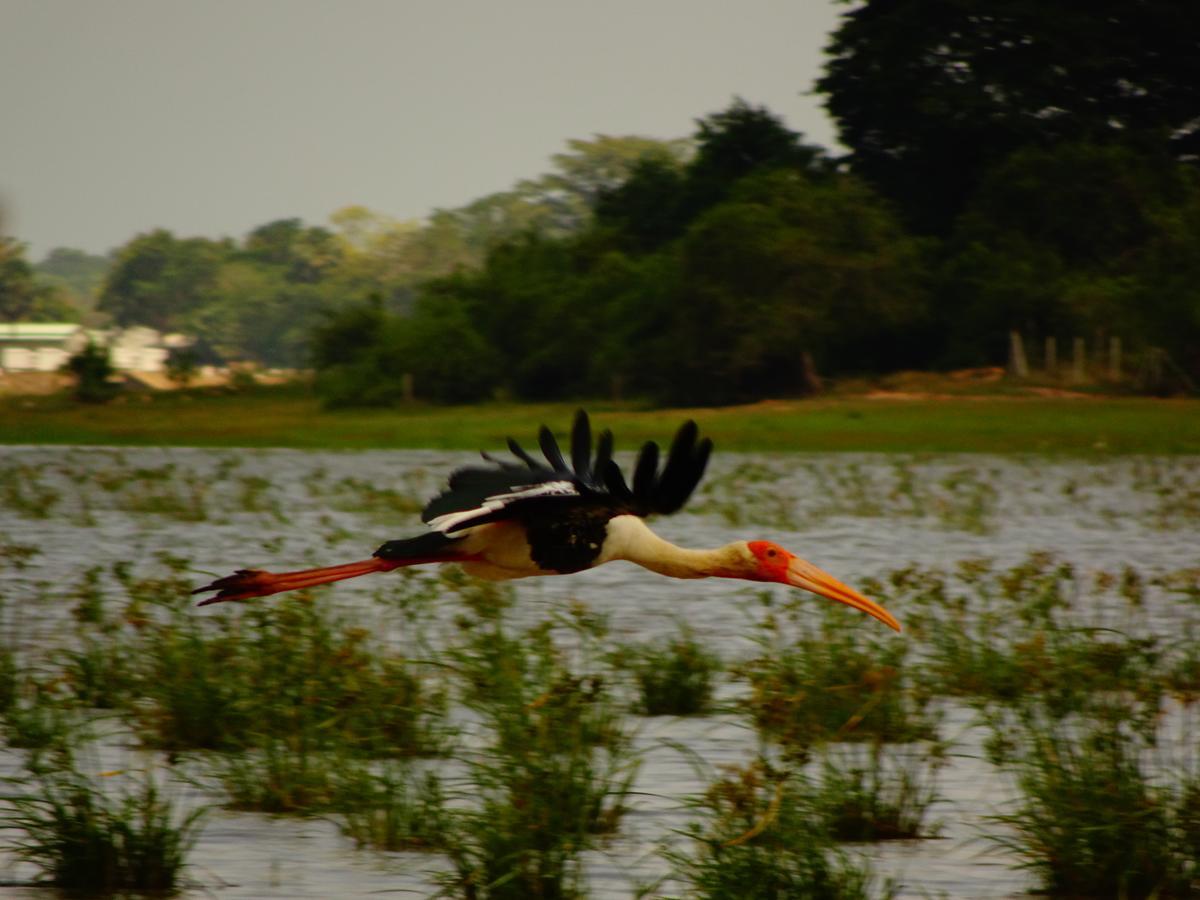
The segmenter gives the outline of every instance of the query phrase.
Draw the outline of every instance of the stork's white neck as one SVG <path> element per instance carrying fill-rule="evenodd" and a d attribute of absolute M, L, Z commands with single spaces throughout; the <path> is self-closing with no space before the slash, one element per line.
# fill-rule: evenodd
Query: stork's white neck
<path fill-rule="evenodd" d="M 627 560 L 657 573 L 676 578 L 700 578 L 721 575 L 737 575 L 745 568 L 748 551 L 743 542 L 736 542 L 720 548 L 705 550 L 681 548 L 658 536 L 637 516 L 623 515 L 612 518 L 607 525 L 607 537 L 597 564 L 617 560 Z"/>

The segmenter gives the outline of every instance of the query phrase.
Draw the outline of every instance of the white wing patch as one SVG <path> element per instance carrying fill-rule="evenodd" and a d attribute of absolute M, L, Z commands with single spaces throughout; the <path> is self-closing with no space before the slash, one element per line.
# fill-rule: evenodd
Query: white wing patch
<path fill-rule="evenodd" d="M 460 529 L 472 520 L 482 515 L 500 510 L 516 501 L 540 497 L 555 496 L 580 496 L 577 486 L 570 481 L 561 480 L 511 488 L 510 492 L 493 495 L 484 500 L 480 506 L 469 510 L 456 511 L 435 517 L 427 523 L 430 527 L 443 533 L 448 534 Z"/>

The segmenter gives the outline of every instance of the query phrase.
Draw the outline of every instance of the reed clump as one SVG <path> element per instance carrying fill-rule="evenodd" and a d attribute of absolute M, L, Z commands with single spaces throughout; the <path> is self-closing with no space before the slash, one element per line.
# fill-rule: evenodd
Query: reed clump
<path fill-rule="evenodd" d="M 761 759 L 745 766 L 728 768 L 695 803 L 699 816 L 686 830 L 692 852 L 677 848 L 663 852 L 673 868 L 673 876 L 687 885 L 687 896 L 715 900 L 773 900 L 784 897 L 806 900 L 852 900 L 894 896 L 892 884 L 877 885 L 869 867 L 839 849 L 812 801 L 807 781 L 791 772 L 776 769 Z"/>
<path fill-rule="evenodd" d="M 913 678 L 908 663 L 911 643 L 882 637 L 864 628 L 861 618 L 840 607 L 817 608 L 806 600 L 789 600 L 777 608 L 768 594 L 760 598 L 768 613 L 760 625 L 759 654 L 733 668 L 753 689 L 747 704 L 756 727 L 771 739 L 795 751 L 806 752 L 808 748 L 828 741 L 880 740 L 902 742 L 936 738 L 938 718 L 930 706 L 931 695 Z"/>
<path fill-rule="evenodd" d="M 1194 744 L 1181 768 L 1185 775 L 1153 770 L 1152 736 L 1129 726 L 1125 709 L 1114 709 L 1109 715 L 1066 720 L 1048 715 L 1044 710 L 1025 710 L 1003 737 L 1000 763 L 1013 774 L 1021 794 L 1014 810 L 994 818 L 1011 829 L 1011 835 L 992 839 L 1012 852 L 1036 875 L 1041 890 L 1052 896 L 1106 898 L 1194 898 L 1200 888 L 1200 781 Z"/>
<path fill-rule="evenodd" d="M 460 758 L 466 769 L 463 804 L 454 809 L 445 849 L 455 869 L 447 878 L 447 889 L 458 896 L 495 898 L 570 897 L 583 893 L 579 855 L 616 828 L 626 809 L 626 800 L 636 769 L 621 705 L 611 689 L 612 679 L 604 669 L 599 639 L 605 632 L 604 621 L 578 606 L 567 615 L 515 630 L 506 619 L 512 592 L 495 586 L 463 584 L 459 591 L 468 611 L 460 620 L 464 640 L 452 653 L 463 701 L 480 720 L 482 746 Z"/>
<path fill-rule="evenodd" d="M 688 628 L 682 626 L 677 634 L 660 640 L 622 648 L 618 655 L 618 664 L 632 672 L 638 689 L 637 711 L 644 715 L 700 715 L 711 711 L 715 679 L 722 669 L 721 659 L 700 643 Z"/>
<path fill-rule="evenodd" d="M 167 894 L 177 889 L 188 852 L 198 836 L 203 807 L 185 813 L 170 799 L 150 772 L 129 776 L 120 772 L 106 778 L 88 775 L 76 768 L 68 757 L 59 757 L 54 765 L 35 768 L 22 780 L 22 791 L 4 797 L 11 809 L 4 819 L 5 825 L 21 832 L 14 845 L 18 856 L 38 866 L 47 884 L 71 893 L 106 894 L 128 891 Z M 113 788 L 111 780 L 130 781 Z"/>
<path fill-rule="evenodd" d="M 936 746 L 890 751 L 881 742 L 875 742 L 867 753 L 855 752 L 858 748 L 826 749 L 821 758 L 819 778 L 813 788 L 812 802 L 829 833 L 838 842 L 868 842 L 935 837 L 939 827 L 927 821 L 930 809 L 938 798 L 936 787 L 937 772 L 946 762 L 944 748 Z"/>

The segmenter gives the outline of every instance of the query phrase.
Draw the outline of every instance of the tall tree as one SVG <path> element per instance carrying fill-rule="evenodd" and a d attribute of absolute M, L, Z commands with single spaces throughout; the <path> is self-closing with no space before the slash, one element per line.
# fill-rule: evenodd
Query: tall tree
<path fill-rule="evenodd" d="M 179 239 L 164 228 L 137 237 L 118 250 L 115 262 L 104 283 L 98 308 L 112 315 L 118 326 L 145 325 L 162 330 L 173 330 L 180 327 L 186 315 L 203 303 L 214 282 L 221 265 L 232 253 L 231 244 L 200 238 Z"/>
<path fill-rule="evenodd" d="M 820 147 L 803 143 L 803 136 L 787 128 L 780 118 L 763 107 L 756 107 L 737 97 L 727 109 L 697 120 L 696 152 L 686 166 L 679 167 L 675 160 L 658 157 L 643 157 L 621 185 L 602 191 L 596 206 L 596 216 L 601 225 L 612 231 L 618 244 L 629 250 L 646 252 L 680 236 L 691 221 L 729 196 L 740 180 L 749 175 L 771 169 L 786 169 L 814 174 L 830 171 L 830 162 Z"/>
<path fill-rule="evenodd" d="M 573 139 L 568 141 L 569 152 L 556 154 L 551 157 L 555 170 L 536 179 L 521 182 L 517 189 L 531 201 L 547 210 L 552 234 L 574 234 L 588 224 L 600 198 L 626 181 L 637 167 L 649 161 L 676 168 L 681 167 L 692 154 L 692 142 L 686 139 L 662 140 L 631 135 L 616 136 L 597 134 L 591 140 Z"/>
<path fill-rule="evenodd" d="M 72 321 L 78 319 L 78 310 L 72 307 L 57 286 L 39 282 L 34 267 L 26 260 L 24 244 L 0 235 L 0 321 L 22 321 L 39 322 Z"/>
<path fill-rule="evenodd" d="M 1170 350 L 1178 363 L 1200 372 L 1200 283 L 1196 278 L 1195 248 L 1200 245 L 1200 172 L 1166 158 L 1113 144 L 1065 143 L 1051 149 L 1032 147 L 1016 152 L 987 173 L 946 244 L 939 315 L 949 334 L 947 363 L 976 364 L 1003 359 L 1009 329 L 1020 329 L 1027 337 L 1114 334 L 1122 336 L 1133 351 L 1150 344 Z"/>
<path fill-rule="evenodd" d="M 244 240 L 243 255 L 255 262 L 279 267 L 287 280 L 297 283 L 313 284 L 319 281 L 333 270 L 340 261 L 342 247 L 329 230 L 315 226 L 307 228 L 299 218 L 289 218 L 274 221 L 253 229 Z"/>
<path fill-rule="evenodd" d="M 817 86 L 838 126 L 853 169 L 899 205 L 911 224 L 926 232 L 945 233 L 976 187 L 984 171 L 1016 149 L 1031 145 L 1047 147 L 1060 140 L 1142 142 L 1185 162 L 1200 161 L 1200 4 L 1176 0 L 868 0 L 845 14 L 828 47 L 830 61 Z"/>

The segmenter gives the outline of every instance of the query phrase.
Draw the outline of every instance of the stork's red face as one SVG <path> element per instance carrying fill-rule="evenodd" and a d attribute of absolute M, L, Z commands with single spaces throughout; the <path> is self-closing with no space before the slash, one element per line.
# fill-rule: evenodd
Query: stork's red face
<path fill-rule="evenodd" d="M 889 613 L 876 603 L 817 567 L 769 541 L 750 541 L 748 546 L 757 564 L 755 572 L 751 577 L 755 580 L 787 584 L 845 604 L 869 614 L 899 632 L 901 627 L 898 621 Z"/>

